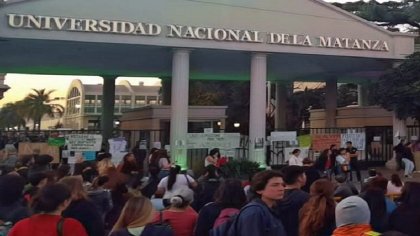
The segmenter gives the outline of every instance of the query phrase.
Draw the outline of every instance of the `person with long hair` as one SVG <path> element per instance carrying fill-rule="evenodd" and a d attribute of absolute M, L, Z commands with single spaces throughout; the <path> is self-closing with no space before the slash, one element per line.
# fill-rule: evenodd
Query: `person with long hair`
<path fill-rule="evenodd" d="M 404 187 L 403 187 L 401 199 L 402 200 L 401 204 L 397 208 L 391 215 L 390 220 L 390 229 L 398 231 L 406 234 L 410 236 L 415 236 L 419 234 L 420 230 L 420 183 L 416 182 L 406 182 Z"/>
<path fill-rule="evenodd" d="M 218 217 L 223 209 L 232 208 L 240 210 L 246 203 L 246 196 L 243 190 L 241 181 L 236 179 L 228 179 L 221 182 L 220 186 L 219 186 L 214 195 L 214 202 L 207 204 L 201 209 L 199 213 L 195 230 L 195 236 L 209 236 L 209 230 L 213 228 L 215 222 Z"/>
<path fill-rule="evenodd" d="M 152 205 L 151 201 L 147 198 L 142 196 L 134 196 L 129 199 L 126 203 L 116 223 L 112 229 L 110 236 L 146 236 L 150 235 L 159 236 L 173 236 L 168 231 L 164 231 L 153 225 L 148 223 L 152 221 L 155 212 Z"/>
<path fill-rule="evenodd" d="M 156 192 L 157 195 L 162 195 L 163 193 L 163 203 L 165 207 L 169 206 L 170 204 L 170 198 L 173 194 L 176 191 L 183 187 L 193 187 L 193 188 L 197 187 L 197 182 L 190 176 L 186 174 L 180 174 L 181 168 L 181 167 L 177 165 L 177 166 L 171 168 L 169 172 L 169 176 L 165 177 L 159 182 L 157 191 Z"/>
<path fill-rule="evenodd" d="M 71 203 L 64 212 L 63 210 L 63 216 L 67 217 L 71 217 L 76 219 L 81 222 L 87 231 L 90 236 L 102 236 L 105 234 L 104 227 L 104 223 L 100 214 L 94 203 L 88 199 L 88 195 L 83 186 L 82 179 L 78 177 L 73 176 L 69 177 L 65 177 L 58 182 L 65 185 L 71 190 Z"/>
<path fill-rule="evenodd" d="M 330 180 L 324 179 L 319 179 L 312 184 L 310 188 L 310 197 L 308 201 L 304 204 L 299 213 L 299 236 L 327 236 L 331 235 L 335 228 L 335 211 L 334 190 L 334 186 Z"/>
<path fill-rule="evenodd" d="M 67 186 L 60 184 L 52 184 L 41 189 L 34 198 L 31 204 L 31 206 L 35 214 L 30 217 L 17 222 L 9 232 L 8 236 L 25 236 L 29 235 L 34 236 L 55 236 L 60 232 L 62 236 L 86 236 L 88 235 L 82 224 L 77 220 L 70 218 L 64 218 L 61 216 L 63 211 L 67 208 L 71 201 L 71 193 Z"/>
<path fill-rule="evenodd" d="M 383 190 L 377 187 L 371 186 L 373 187 L 368 187 L 365 191 L 360 194 L 360 197 L 364 199 L 367 203 L 369 207 L 371 216 L 370 217 L 370 224 L 375 231 L 380 232 L 385 232 L 388 228 L 388 223 L 389 215 L 387 212 L 386 198 Z"/>
<path fill-rule="evenodd" d="M 388 182 L 387 187 L 387 194 L 401 194 L 402 189 L 404 185 L 402 181 L 397 173 L 393 173 L 395 174 L 392 174 L 391 178 Z"/>

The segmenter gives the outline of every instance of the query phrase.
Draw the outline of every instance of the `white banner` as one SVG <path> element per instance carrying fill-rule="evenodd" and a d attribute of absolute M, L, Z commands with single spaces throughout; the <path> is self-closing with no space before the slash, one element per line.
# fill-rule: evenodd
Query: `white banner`
<path fill-rule="evenodd" d="M 295 131 L 283 131 L 279 132 L 271 132 L 270 137 L 271 137 L 270 141 L 273 142 L 282 141 L 286 141 L 293 142 L 297 140 L 297 132 Z"/>
<path fill-rule="evenodd" d="M 240 133 L 187 133 L 187 149 L 200 149 L 205 148 L 212 149 L 210 148 L 229 149 L 234 149 L 240 147 Z"/>
<path fill-rule="evenodd" d="M 358 149 L 359 150 L 365 150 L 366 138 L 365 133 L 343 133 L 345 134 L 341 134 L 341 147 L 346 147 L 346 144 L 344 144 L 348 141 L 350 141 L 352 142 L 352 146 Z"/>
<path fill-rule="evenodd" d="M 67 149 L 73 151 L 100 151 L 102 142 L 102 135 L 90 134 L 69 134 L 65 136 L 67 141 Z"/>

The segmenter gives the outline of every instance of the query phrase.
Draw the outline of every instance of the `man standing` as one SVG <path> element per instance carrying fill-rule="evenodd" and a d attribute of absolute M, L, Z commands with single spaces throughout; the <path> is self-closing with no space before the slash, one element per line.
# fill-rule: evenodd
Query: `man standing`
<path fill-rule="evenodd" d="M 360 168 L 358 160 L 358 157 L 357 148 L 353 147 L 351 141 L 347 141 L 346 144 L 346 152 L 349 153 L 350 160 L 349 165 L 350 163 L 350 171 L 351 169 L 350 176 L 350 181 L 354 180 L 353 179 L 353 175 L 352 172 L 355 171 L 356 171 L 356 175 L 358 182 L 361 182 L 361 175 Z"/>
<path fill-rule="evenodd" d="M 280 218 L 285 228 L 286 232 L 288 236 L 299 236 L 298 232 L 299 226 L 299 212 L 303 205 L 307 202 L 309 198 L 309 194 L 300 189 L 306 184 L 306 176 L 304 168 L 299 166 L 287 166 L 282 169 L 283 177 L 286 186 L 285 191 L 284 198 L 278 202 L 278 206 L 276 208 L 276 213 Z"/>

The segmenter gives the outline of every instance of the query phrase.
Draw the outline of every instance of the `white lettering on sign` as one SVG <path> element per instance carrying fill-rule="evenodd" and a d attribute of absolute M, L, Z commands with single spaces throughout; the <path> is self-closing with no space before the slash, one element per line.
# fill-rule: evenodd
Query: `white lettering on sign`
<path fill-rule="evenodd" d="M 20 14 L 7 14 L 9 27 L 15 28 L 57 31 L 69 31 L 82 32 L 105 33 L 145 36 L 159 36 L 163 35 L 168 38 L 173 38 L 197 40 L 210 40 L 222 42 L 264 43 L 274 45 L 314 47 L 356 50 L 385 51 L 390 51 L 389 46 L 387 42 L 383 40 L 365 39 L 354 39 L 342 37 L 313 36 L 302 34 L 295 34 L 271 32 L 264 33 L 256 30 L 230 29 L 207 27 L 178 25 L 174 24 L 169 24 L 164 27 L 160 25 L 151 23 L 110 20 L 82 19 L 65 17 L 40 16 Z"/>

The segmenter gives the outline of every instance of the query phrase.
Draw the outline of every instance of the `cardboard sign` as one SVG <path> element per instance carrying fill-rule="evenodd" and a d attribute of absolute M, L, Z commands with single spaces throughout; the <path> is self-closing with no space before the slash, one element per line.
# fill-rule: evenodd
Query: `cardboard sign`
<path fill-rule="evenodd" d="M 318 151 L 321 152 L 325 149 L 329 149 L 332 144 L 334 144 L 338 147 L 340 147 L 341 141 L 341 134 L 313 134 L 312 136 L 311 134 L 312 140 L 312 148 L 314 151 Z"/>
<path fill-rule="evenodd" d="M 52 162 L 53 163 L 59 163 L 60 159 L 59 147 L 55 146 L 49 146 L 48 143 L 31 143 L 21 142 L 20 144 L 19 142 L 19 147 L 18 152 L 19 156 L 24 155 L 30 155 L 34 154 L 34 151 L 38 152 L 39 150 L 39 154 L 52 156 L 54 158 Z"/>

